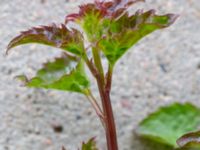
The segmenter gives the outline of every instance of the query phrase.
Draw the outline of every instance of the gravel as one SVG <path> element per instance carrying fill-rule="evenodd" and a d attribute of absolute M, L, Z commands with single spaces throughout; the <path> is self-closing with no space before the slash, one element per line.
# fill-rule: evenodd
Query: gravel
<path fill-rule="evenodd" d="M 29 75 L 33 75 L 37 69 L 41 67 L 41 63 L 54 57 L 60 55 L 60 51 L 47 47 L 39 45 L 28 45 L 19 47 L 12 51 L 9 56 L 5 56 L 5 50 L 6 46 L 11 39 L 21 31 L 30 27 L 55 22 L 60 23 L 64 21 L 64 16 L 70 12 L 77 10 L 77 6 L 85 1 L 81 0 L 77 1 L 73 0 L 69 1 L 63 0 L 48 1 L 40 0 L 0 0 L 0 50 L 0 120 L 0 150 L 60 150 L 62 145 L 66 146 L 69 150 L 76 150 L 81 145 L 81 141 L 86 141 L 91 137 L 96 137 L 99 146 L 102 150 L 106 149 L 103 129 L 93 110 L 91 108 L 85 97 L 77 94 L 50 90 L 29 89 L 21 86 L 19 82 L 13 79 L 17 75 L 25 73 Z M 157 31 L 149 36 L 142 40 L 135 46 L 119 61 L 114 73 L 112 93 L 112 99 L 118 132 L 119 144 L 120 150 L 156 150 L 154 143 L 141 142 L 135 134 L 138 123 L 147 115 L 155 110 L 159 107 L 176 101 L 183 102 L 189 101 L 200 106 L 200 44 L 200 3 L 196 0 L 146 0 L 146 4 L 140 4 L 132 8 L 131 11 L 135 11 L 138 7 L 146 9 L 152 8 L 156 9 L 160 13 L 175 13 L 180 14 L 178 21 L 172 26 L 162 31 Z M 95 85 L 93 88 L 96 94 L 97 92 Z"/>

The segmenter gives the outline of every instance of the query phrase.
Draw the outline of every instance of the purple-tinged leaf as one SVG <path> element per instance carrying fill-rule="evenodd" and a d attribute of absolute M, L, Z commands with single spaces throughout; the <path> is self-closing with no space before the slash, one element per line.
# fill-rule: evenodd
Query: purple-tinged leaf
<path fill-rule="evenodd" d="M 200 131 L 196 131 L 198 132 L 194 132 L 188 133 L 184 135 L 177 140 L 177 144 L 181 147 L 196 147 L 200 148 Z"/>
<path fill-rule="evenodd" d="M 128 7 L 138 2 L 144 2 L 144 0 L 121 0 L 117 2 L 113 0 L 109 1 L 105 1 L 95 0 L 95 2 L 94 3 L 90 3 L 86 4 L 80 6 L 80 9 L 78 13 L 71 14 L 67 15 L 65 20 L 66 24 L 68 21 L 75 21 L 84 19 L 84 17 L 91 14 L 98 15 L 98 17 L 105 18 L 112 18 L 120 15 L 124 12 L 125 12 Z"/>
<path fill-rule="evenodd" d="M 98 150 L 96 146 L 96 143 L 94 138 L 90 139 L 87 143 L 85 143 L 83 141 L 82 148 L 81 150 Z"/>
<path fill-rule="evenodd" d="M 70 30 L 63 24 L 59 27 L 54 24 L 50 26 L 47 26 L 35 27 L 27 31 L 21 32 L 21 34 L 13 39 L 9 44 L 7 48 L 7 52 L 12 48 L 13 48 L 20 45 L 33 43 L 44 44 L 50 46 L 57 47 L 55 48 L 60 48 L 67 51 L 77 55 L 81 55 L 83 51 L 84 47 L 83 39 L 82 35 L 78 30 L 74 29 L 70 29 Z"/>
<path fill-rule="evenodd" d="M 87 94 L 87 90 L 89 86 L 89 82 L 84 72 L 82 61 L 78 59 L 75 57 L 70 56 L 66 54 L 63 54 L 63 56 L 55 59 L 53 62 L 47 62 L 42 69 L 41 69 L 37 72 L 36 76 L 30 79 L 23 75 L 17 77 L 19 79 L 25 83 L 25 85 L 29 87 L 40 88 L 52 89 L 63 90 Z"/>
<path fill-rule="evenodd" d="M 86 33 L 90 42 L 95 42 L 99 41 L 102 37 L 104 35 L 104 31 L 107 30 L 107 26 L 105 25 L 107 21 L 110 21 L 115 19 L 126 11 L 127 7 L 137 2 L 144 1 L 142 0 L 123 0 L 117 3 L 114 1 L 100 1 L 96 0 L 94 3 L 84 4 L 86 5 L 81 5 L 80 8 L 79 13 L 71 14 L 67 16 L 65 22 L 74 21 L 79 23 L 82 27 Z M 106 36 L 107 34 L 107 33 L 105 34 Z"/>
<path fill-rule="evenodd" d="M 116 62 L 124 53 L 141 39 L 147 35 L 159 29 L 165 28 L 171 25 L 177 19 L 177 15 L 172 14 L 168 14 L 160 16 L 161 15 L 156 15 L 154 10 L 152 10 L 145 12 L 141 10 L 137 11 L 135 14 L 130 16 L 127 10 L 129 6 L 137 2 L 144 1 L 142 0 L 122 0 L 120 1 L 95 1 L 95 2 L 80 6 L 80 10 L 79 13 L 75 14 L 68 15 L 66 18 L 66 22 L 70 21 L 74 21 L 80 24 L 87 36 L 87 37 L 91 43 L 97 43 L 98 49 L 102 50 L 111 65 L 114 65 Z"/>
<path fill-rule="evenodd" d="M 156 15 L 154 10 L 149 10 L 151 11 L 144 12 L 140 10 L 141 11 L 137 11 L 134 15 L 130 16 L 126 13 L 121 16 L 116 20 L 112 20 L 107 22 L 107 26 L 105 29 L 108 30 L 103 32 L 104 37 L 98 42 L 100 48 L 111 64 L 114 65 L 117 60 L 130 48 L 135 44 L 141 39 L 147 35 L 159 29 L 165 28 L 171 25 L 176 20 L 177 16 L 178 15 L 171 14 L 167 14 L 162 16 Z"/>

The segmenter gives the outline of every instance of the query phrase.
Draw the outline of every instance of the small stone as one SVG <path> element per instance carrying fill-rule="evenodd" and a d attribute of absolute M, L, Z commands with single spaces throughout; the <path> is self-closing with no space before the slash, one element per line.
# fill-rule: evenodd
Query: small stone
<path fill-rule="evenodd" d="M 52 127 L 54 131 L 54 132 L 59 133 L 63 132 L 63 126 L 59 124 L 55 124 L 57 123 L 53 124 L 52 123 Z"/>
<path fill-rule="evenodd" d="M 79 115 L 77 115 L 76 118 L 76 120 L 80 120 L 82 117 Z"/>

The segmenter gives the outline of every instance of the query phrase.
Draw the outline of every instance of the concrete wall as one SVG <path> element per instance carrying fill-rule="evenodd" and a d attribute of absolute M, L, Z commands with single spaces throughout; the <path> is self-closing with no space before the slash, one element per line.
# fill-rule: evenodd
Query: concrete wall
<path fill-rule="evenodd" d="M 39 0 L 0 0 L 0 150 L 59 150 L 63 144 L 70 150 L 76 150 L 82 141 L 94 136 L 96 137 L 101 150 L 105 150 L 105 142 L 103 130 L 99 122 L 85 97 L 72 93 L 67 93 L 49 90 L 30 89 L 20 86 L 19 82 L 16 81 L 12 78 L 17 75 L 25 73 L 29 75 L 33 75 L 37 69 L 41 67 L 41 63 L 60 54 L 59 50 L 39 45 L 31 45 L 19 47 L 12 51 L 9 56 L 5 56 L 5 50 L 6 46 L 11 39 L 21 31 L 35 25 L 49 24 L 55 21 L 59 23 L 64 21 L 64 16 L 70 12 L 76 10 L 78 5 L 83 1 L 47 0 L 44 4 Z M 190 101 L 199 105 L 200 91 L 200 6 L 199 0 L 147 0 L 146 4 L 140 4 L 133 7 L 133 11 L 138 8 L 155 8 L 160 13 L 176 13 L 181 15 L 177 22 L 171 27 L 162 31 L 158 31 L 142 40 L 119 61 L 115 69 L 112 93 L 112 99 L 118 131 L 120 150 L 155 150 L 149 146 L 145 147 L 134 135 L 133 129 L 135 129 L 140 120 L 160 106 L 177 101 L 185 102 Z M 62 126 L 63 130 L 60 134 L 54 131 L 53 126 Z M 95 92 L 97 87 L 94 87 Z"/>

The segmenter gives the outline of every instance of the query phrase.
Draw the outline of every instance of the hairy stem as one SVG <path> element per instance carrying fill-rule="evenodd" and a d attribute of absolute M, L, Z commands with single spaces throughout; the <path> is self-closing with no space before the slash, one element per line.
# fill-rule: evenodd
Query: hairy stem
<path fill-rule="evenodd" d="M 86 95 L 86 96 L 93 107 L 95 110 L 98 117 L 99 115 L 99 119 L 100 119 L 103 126 L 105 129 L 105 123 L 104 122 L 105 116 L 102 110 L 97 101 L 91 92 L 92 91 L 89 91 L 89 95 Z"/>
<path fill-rule="evenodd" d="M 107 71 L 106 78 L 106 88 L 105 86 L 106 92 L 108 92 L 110 94 L 112 82 L 112 77 L 113 69 L 113 65 L 112 67 L 109 63 L 108 73 Z"/>
<path fill-rule="evenodd" d="M 96 111 L 97 115 L 98 115 L 103 123 L 102 123 L 105 129 L 106 135 L 107 145 L 107 149 L 110 150 L 118 150 L 117 137 L 115 124 L 113 112 L 110 98 L 110 94 L 112 79 L 112 75 L 113 67 L 109 65 L 108 71 L 106 75 L 106 77 L 104 77 L 104 73 L 101 61 L 100 56 L 98 49 L 94 49 L 93 47 L 93 53 L 94 63 L 88 59 L 86 52 L 84 58 L 84 59 L 88 67 L 93 75 L 96 79 L 98 85 L 99 93 L 101 98 L 103 110 L 103 118 L 102 120 L 101 115 L 99 116 L 99 111 L 96 107 L 100 107 L 98 106 L 96 106 L 94 99 L 95 99 L 93 95 L 89 95 L 91 96 L 88 98 L 92 98 L 92 102 L 94 103 L 95 107 L 98 111 Z"/>
<path fill-rule="evenodd" d="M 93 63 L 91 62 L 93 61 L 90 61 L 85 51 L 84 52 L 83 57 L 90 71 L 95 78 L 97 75 L 97 70 Z"/>
<path fill-rule="evenodd" d="M 93 54 L 95 65 L 98 71 L 98 73 L 96 77 L 97 82 L 99 91 L 101 98 L 102 102 L 103 110 L 105 117 L 104 122 L 105 120 L 105 128 L 107 143 L 107 149 L 110 150 L 118 150 L 117 137 L 115 124 L 113 112 L 110 98 L 110 94 L 112 75 L 112 69 L 109 65 L 109 70 L 107 74 L 106 84 L 105 81 L 105 79 L 103 71 L 102 63 L 101 62 L 100 55 L 98 49 L 93 49 Z"/>
<path fill-rule="evenodd" d="M 100 78 L 98 78 L 97 81 L 102 102 L 104 114 L 105 114 L 105 122 L 106 132 L 107 144 L 108 150 L 118 150 L 117 137 L 115 124 L 113 112 L 110 98 L 110 92 L 106 92 L 105 88 L 104 87 L 101 83 Z"/>
<path fill-rule="evenodd" d="M 97 48 L 93 48 L 92 50 L 94 61 L 95 64 L 99 74 L 100 80 L 101 78 L 102 85 L 104 85 L 105 81 L 104 82 L 105 78 L 104 80 L 104 74 L 103 67 L 101 61 L 99 50 Z"/>

